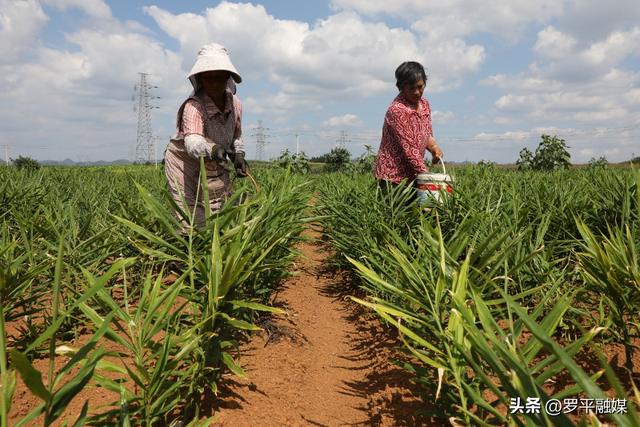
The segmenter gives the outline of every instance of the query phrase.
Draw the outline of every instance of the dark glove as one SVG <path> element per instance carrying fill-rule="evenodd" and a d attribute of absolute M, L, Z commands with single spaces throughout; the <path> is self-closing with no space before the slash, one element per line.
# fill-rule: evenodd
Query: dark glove
<path fill-rule="evenodd" d="M 209 160 L 213 160 L 219 163 L 223 163 L 225 160 L 225 151 L 223 148 L 216 144 L 214 144 L 211 150 L 211 154 L 209 158 Z"/>
<path fill-rule="evenodd" d="M 236 152 L 229 155 L 234 164 L 236 171 L 236 175 L 239 177 L 245 177 L 249 175 L 247 171 L 248 165 L 245 159 L 245 152 Z"/>

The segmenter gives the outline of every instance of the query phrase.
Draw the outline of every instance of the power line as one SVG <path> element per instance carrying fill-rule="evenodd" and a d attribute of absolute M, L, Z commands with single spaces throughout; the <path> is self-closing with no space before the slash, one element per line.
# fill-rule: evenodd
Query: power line
<path fill-rule="evenodd" d="M 485 142 L 499 140 L 524 140 L 534 138 L 538 138 L 540 134 L 545 133 L 568 137 L 592 134 L 597 135 L 605 133 L 618 133 L 631 132 L 635 130 L 640 129 L 640 125 L 629 125 L 631 126 L 613 127 L 602 127 L 578 129 L 539 129 L 534 131 L 522 132 L 516 132 L 497 134 L 486 133 L 484 134 L 478 134 L 474 136 L 461 137 L 455 137 L 451 136 L 437 138 L 442 141 L 455 142 L 471 142 L 478 141 Z"/>

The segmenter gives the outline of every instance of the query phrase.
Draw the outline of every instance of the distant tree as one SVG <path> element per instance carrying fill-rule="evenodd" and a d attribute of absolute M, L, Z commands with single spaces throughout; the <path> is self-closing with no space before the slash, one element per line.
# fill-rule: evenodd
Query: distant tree
<path fill-rule="evenodd" d="M 537 147 L 535 154 L 532 154 L 528 148 L 524 148 L 519 152 L 519 159 L 515 162 L 519 170 L 527 170 L 550 171 L 567 168 L 571 165 L 570 160 L 570 154 L 567 150 L 566 141 L 556 136 L 543 135 L 541 136 L 542 140 Z"/>
<path fill-rule="evenodd" d="M 532 152 L 527 148 L 523 148 L 519 154 L 519 159 L 515 162 L 519 170 L 524 171 L 529 170 L 533 168 L 533 163 L 534 157 Z"/>
<path fill-rule="evenodd" d="M 285 149 L 277 160 L 278 165 L 282 168 L 288 169 L 295 173 L 308 174 L 310 170 L 309 162 L 307 157 L 303 151 L 298 154 L 294 154 L 290 153 L 288 149 Z"/>
<path fill-rule="evenodd" d="M 329 153 L 326 153 L 319 156 L 317 156 L 310 158 L 311 163 L 312 162 L 321 163 L 326 163 L 329 156 Z"/>
<path fill-rule="evenodd" d="M 280 155 L 276 161 L 278 165 L 279 166 L 283 168 L 288 168 L 291 164 L 293 160 L 292 157 L 293 157 L 291 152 L 287 149 L 286 149 L 282 151 Z"/>
<path fill-rule="evenodd" d="M 570 165 L 570 155 L 567 148 L 565 140 L 554 136 L 544 135 L 543 133 L 542 139 L 536 151 L 533 161 L 533 170 L 551 171 L 561 169 L 567 169 Z"/>
<path fill-rule="evenodd" d="M 337 147 L 332 149 L 328 155 L 327 154 L 325 169 L 328 171 L 344 171 L 348 169 L 351 161 L 351 155 L 349 151 L 345 148 Z"/>
<path fill-rule="evenodd" d="M 589 167 L 593 169 L 602 169 L 607 167 L 608 166 L 608 162 L 605 156 L 602 156 L 598 158 L 591 158 L 589 162 Z"/>
<path fill-rule="evenodd" d="M 630 161 L 631 163 L 636 164 L 640 164 L 640 156 L 635 156 L 637 157 L 632 157 L 632 159 Z"/>
<path fill-rule="evenodd" d="M 17 168 L 23 170 L 30 170 L 28 171 L 37 170 L 40 168 L 40 163 L 36 160 L 27 156 L 20 156 L 16 159 L 12 159 L 12 164 Z"/>
<path fill-rule="evenodd" d="M 486 160 L 480 160 L 477 165 L 482 169 L 487 170 L 494 170 L 496 165 L 495 162 L 490 161 Z"/>

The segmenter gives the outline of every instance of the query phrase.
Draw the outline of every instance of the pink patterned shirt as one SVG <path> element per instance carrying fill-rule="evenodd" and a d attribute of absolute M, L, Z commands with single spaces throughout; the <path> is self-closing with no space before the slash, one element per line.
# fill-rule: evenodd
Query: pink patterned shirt
<path fill-rule="evenodd" d="M 209 96 L 203 95 L 201 99 L 204 101 L 207 119 L 216 121 L 219 126 L 226 126 L 231 118 L 233 109 L 235 108 L 235 125 L 233 128 L 233 138 L 236 151 L 240 152 L 244 152 L 244 145 L 241 139 L 241 135 L 242 105 L 239 99 L 229 91 L 227 91 L 224 112 L 220 110 Z M 200 103 L 190 99 L 186 103 L 182 115 L 182 121 L 178 130 L 183 135 L 196 134 L 205 136 L 204 119 L 204 113 Z"/>
<path fill-rule="evenodd" d="M 428 172 L 424 162 L 424 157 L 429 137 L 433 136 L 430 105 L 426 99 L 421 98 L 418 110 L 413 109 L 402 96 L 398 95 L 391 104 L 386 113 L 383 126 L 381 142 L 376 161 L 374 175 L 378 179 L 399 183 L 404 179 L 411 181 L 415 180 L 418 174 Z"/>

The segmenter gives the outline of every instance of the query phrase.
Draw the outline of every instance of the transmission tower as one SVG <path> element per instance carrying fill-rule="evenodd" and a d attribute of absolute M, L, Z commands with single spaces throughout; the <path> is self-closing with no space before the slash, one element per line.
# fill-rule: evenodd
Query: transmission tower
<path fill-rule="evenodd" d="M 252 136 L 256 136 L 256 160 L 264 161 L 264 150 L 265 146 L 268 142 L 266 138 L 267 138 L 265 131 L 269 129 L 262 127 L 262 120 L 258 120 L 258 125 L 256 128 L 255 132 Z"/>
<path fill-rule="evenodd" d="M 138 112 L 137 137 L 135 155 L 135 161 L 141 163 L 151 163 L 155 161 L 155 138 L 152 132 L 151 121 L 151 110 L 158 107 L 151 105 L 150 100 L 159 98 L 151 95 L 151 90 L 158 87 L 151 85 L 147 82 L 148 73 L 139 73 L 140 77 L 140 81 L 134 88 L 134 99 L 136 103 L 133 110 Z"/>
<path fill-rule="evenodd" d="M 338 147 L 342 148 L 346 148 L 346 144 L 351 142 L 351 140 L 349 139 L 347 131 L 343 130 L 344 131 L 341 131 L 339 139 L 337 140 L 338 146 Z"/>
<path fill-rule="evenodd" d="M 5 160 L 7 167 L 9 164 L 9 154 L 10 146 L 7 144 L 3 144 L 5 145 L 0 145 L 4 150 L 4 154 Z"/>

